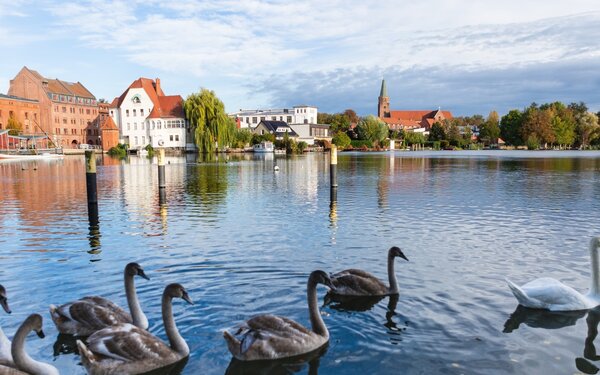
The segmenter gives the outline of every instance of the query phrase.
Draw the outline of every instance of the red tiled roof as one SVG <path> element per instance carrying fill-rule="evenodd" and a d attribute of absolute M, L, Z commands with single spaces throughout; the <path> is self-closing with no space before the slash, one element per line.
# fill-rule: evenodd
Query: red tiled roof
<path fill-rule="evenodd" d="M 115 97 L 111 103 L 110 102 L 109 108 L 116 108 L 118 107 L 119 97 Z"/>
<path fill-rule="evenodd" d="M 114 121 L 111 117 L 109 115 L 101 125 L 101 129 L 104 130 L 119 130 Z"/>
<path fill-rule="evenodd" d="M 56 94 L 76 96 L 84 98 L 96 99 L 94 98 L 96 97 L 79 82 L 74 83 L 60 80 L 58 79 L 49 79 L 44 77 L 36 71 L 28 68 L 24 66 L 24 69 L 28 70 L 35 78 L 48 83 L 46 90 L 47 92 Z"/>
<path fill-rule="evenodd" d="M 183 107 L 183 98 L 179 95 L 175 95 L 173 96 L 158 96 L 159 105 L 154 107 L 148 118 L 185 118 Z"/>

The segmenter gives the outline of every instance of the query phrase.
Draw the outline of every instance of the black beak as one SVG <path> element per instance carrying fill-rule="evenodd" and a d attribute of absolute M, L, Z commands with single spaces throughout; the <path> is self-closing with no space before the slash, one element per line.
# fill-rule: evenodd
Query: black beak
<path fill-rule="evenodd" d="M 42 339 L 45 338 L 45 335 L 42 329 L 41 329 L 38 331 L 37 332 L 38 337 Z"/>
<path fill-rule="evenodd" d="M 409 261 L 407 257 L 402 253 L 401 252 L 399 256 L 407 261 Z"/>
<path fill-rule="evenodd" d="M 1 300 L 0 303 L 5 311 L 6 313 L 11 314 L 11 309 L 10 309 L 6 298 L 5 298 Z"/>
<path fill-rule="evenodd" d="M 139 276 L 147 280 L 151 280 L 150 279 L 141 268 L 140 270 L 139 268 L 138 272 L 138 276 Z"/>
<path fill-rule="evenodd" d="M 187 293 L 184 293 L 182 297 L 182 299 L 192 305 L 194 305 L 194 303 L 191 299 Z"/>
<path fill-rule="evenodd" d="M 331 280 L 326 280 L 326 286 L 330 288 L 331 291 L 336 291 L 336 287 L 333 284 Z"/>

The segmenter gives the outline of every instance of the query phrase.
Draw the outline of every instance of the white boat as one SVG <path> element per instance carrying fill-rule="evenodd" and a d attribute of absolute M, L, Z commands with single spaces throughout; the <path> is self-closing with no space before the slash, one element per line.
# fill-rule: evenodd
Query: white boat
<path fill-rule="evenodd" d="M 264 141 L 260 143 L 253 146 L 253 151 L 256 153 L 273 153 L 274 151 L 274 146 L 272 142 Z"/>
<path fill-rule="evenodd" d="M 32 160 L 55 159 L 60 159 L 64 158 L 64 154 L 52 154 L 48 153 L 36 154 L 6 154 L 0 153 L 0 160 Z"/>

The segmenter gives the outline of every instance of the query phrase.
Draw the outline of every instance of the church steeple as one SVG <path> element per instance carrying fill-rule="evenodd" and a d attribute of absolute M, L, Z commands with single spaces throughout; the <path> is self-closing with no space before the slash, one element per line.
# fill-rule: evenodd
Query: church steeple
<path fill-rule="evenodd" d="M 386 84 L 384 78 L 382 81 L 380 93 L 379 97 L 388 97 Z"/>
<path fill-rule="evenodd" d="M 378 117 L 382 118 L 386 117 L 390 118 L 389 103 L 389 97 L 388 97 L 386 84 L 384 78 L 382 81 L 380 93 L 378 100 Z"/>

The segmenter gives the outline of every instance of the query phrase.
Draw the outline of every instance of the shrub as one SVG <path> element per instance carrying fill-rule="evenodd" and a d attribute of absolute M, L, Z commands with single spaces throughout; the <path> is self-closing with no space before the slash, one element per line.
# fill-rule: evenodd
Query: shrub
<path fill-rule="evenodd" d="M 527 145 L 528 150 L 536 150 L 540 148 L 540 142 L 537 136 L 533 134 L 531 134 L 528 138 L 526 142 L 526 147 Z"/>
<path fill-rule="evenodd" d="M 297 143 L 297 152 L 299 153 L 303 153 L 304 151 L 308 146 L 307 142 L 301 141 Z"/>
<path fill-rule="evenodd" d="M 357 148 L 361 149 L 366 148 L 364 149 L 372 148 L 372 142 L 368 140 L 351 140 L 351 144 L 352 148 Z"/>
<path fill-rule="evenodd" d="M 127 155 L 128 144 L 119 144 L 118 145 L 113 147 L 109 149 L 108 153 L 110 156 L 117 157 L 121 159 L 125 158 Z"/>
<path fill-rule="evenodd" d="M 343 149 L 347 148 L 351 143 L 351 140 L 349 136 L 344 132 L 337 132 L 332 139 L 332 143 L 335 144 L 338 148 Z"/>
<path fill-rule="evenodd" d="M 147 157 L 150 158 L 154 157 L 155 151 L 151 144 L 148 144 L 145 148 L 145 149 L 148 153 Z"/>

